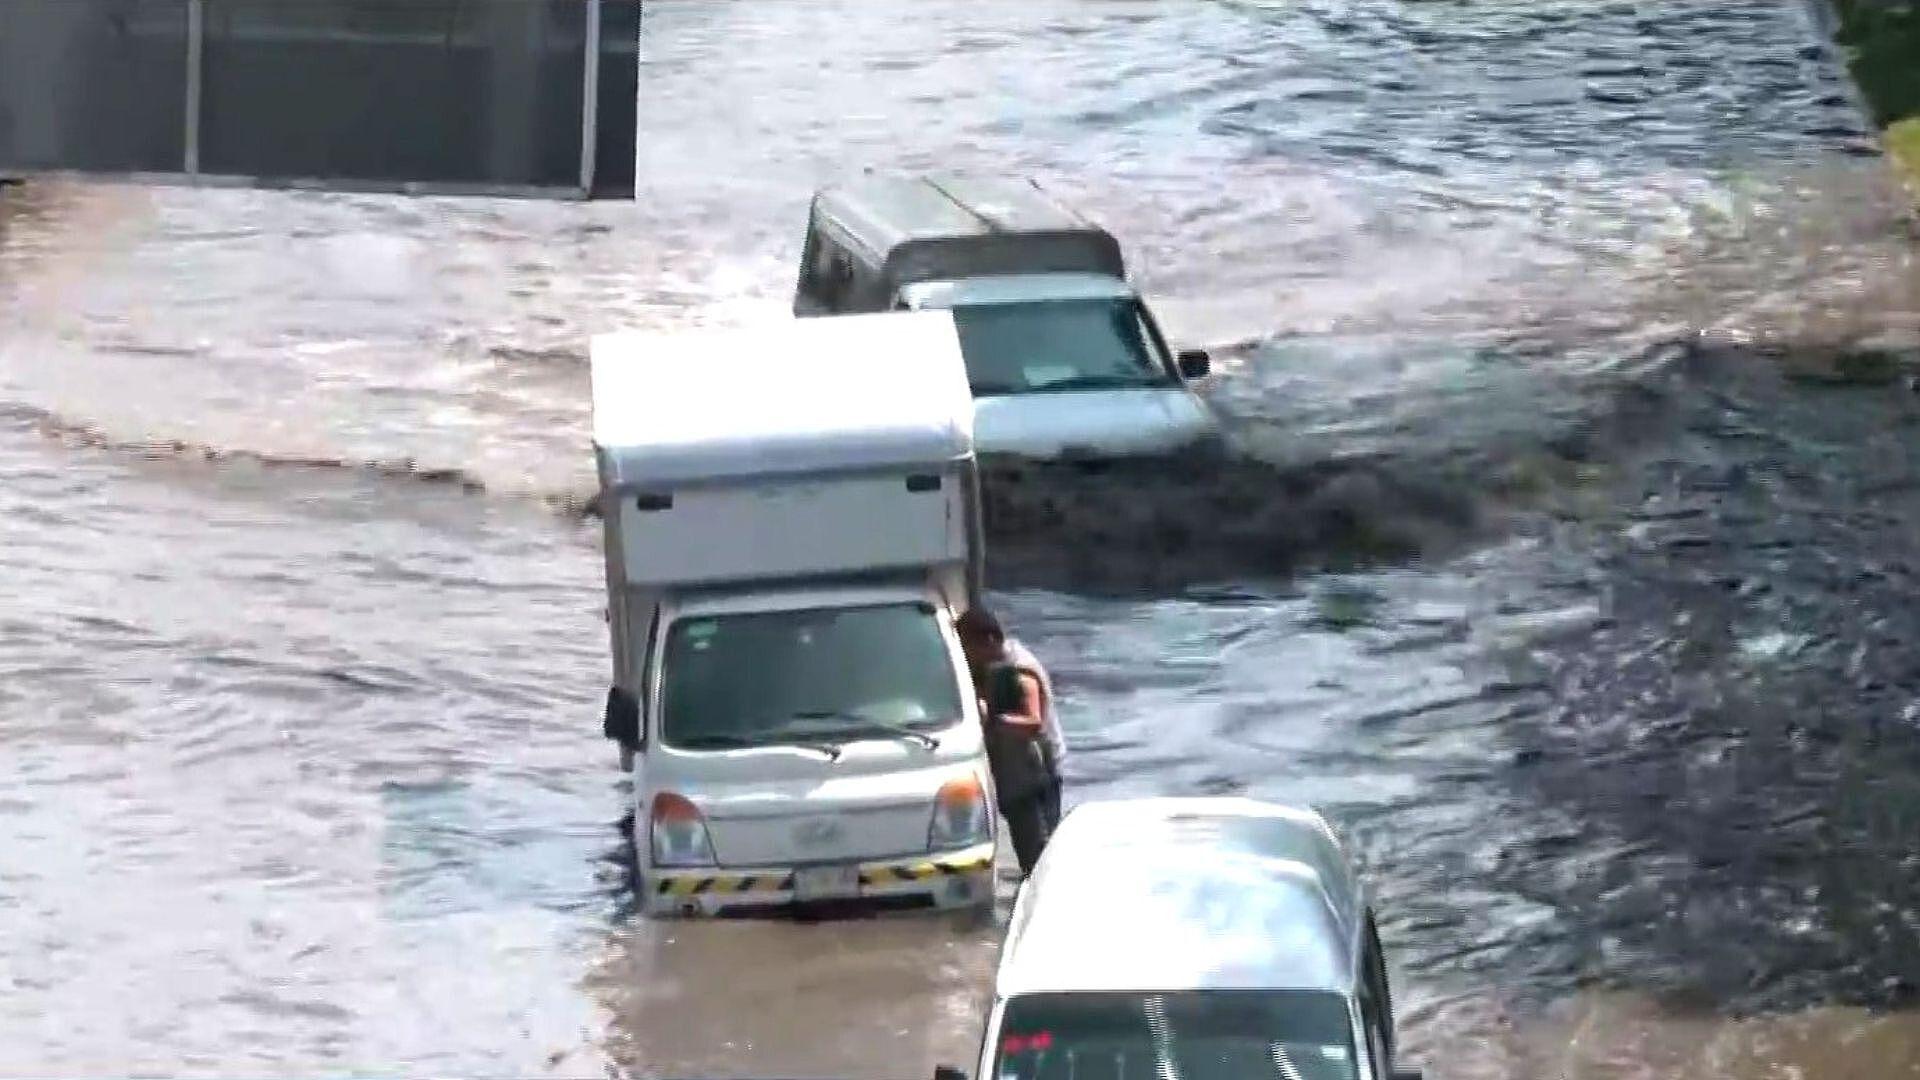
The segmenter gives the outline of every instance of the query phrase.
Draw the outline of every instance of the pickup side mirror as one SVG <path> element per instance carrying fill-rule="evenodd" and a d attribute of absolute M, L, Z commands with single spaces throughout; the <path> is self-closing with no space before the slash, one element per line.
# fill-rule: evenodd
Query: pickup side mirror
<path fill-rule="evenodd" d="M 1179 353 L 1177 359 L 1179 371 L 1184 379 L 1201 379 L 1207 377 L 1210 372 L 1210 354 L 1204 350 L 1187 350 Z"/>
<path fill-rule="evenodd" d="M 954 1066 L 940 1065 L 934 1069 L 934 1080 L 968 1080 L 966 1072 Z"/>

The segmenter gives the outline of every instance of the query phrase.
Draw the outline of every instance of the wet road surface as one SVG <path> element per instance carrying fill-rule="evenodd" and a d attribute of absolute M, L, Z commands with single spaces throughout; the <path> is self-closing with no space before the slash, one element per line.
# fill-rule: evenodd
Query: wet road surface
<path fill-rule="evenodd" d="M 930 918 L 812 926 L 647 924 L 628 915 L 617 821 L 626 791 L 596 730 L 606 665 L 585 436 L 585 336 L 604 329 L 777 318 L 787 305 L 808 192 L 859 166 L 991 168 L 1034 174 L 1114 227 L 1177 338 L 1226 349 L 1214 399 L 1232 420 L 1244 457 L 1198 477 L 1179 464 L 1091 477 L 1032 471 L 996 493 L 994 577 L 1011 621 L 1053 668 L 1077 748 L 1069 796 L 1231 790 L 1318 803 L 1342 824 L 1377 887 L 1411 1050 L 1434 1077 L 1884 1077 L 1915 1073 L 1917 1023 L 1899 1012 L 1920 980 L 1920 677 L 1914 650 L 1916 399 L 1898 362 L 1835 362 L 1839 347 L 1920 329 L 1920 295 L 1896 195 L 1799 4 L 921 3 L 838 2 L 649 4 L 640 203 L 590 206 L 59 186 L 7 193 L 0 220 L 0 762 L 0 908 L 20 913 L 0 940 L 0 1073 L 369 1073 L 917 1076 L 970 1057 L 995 934 Z"/>

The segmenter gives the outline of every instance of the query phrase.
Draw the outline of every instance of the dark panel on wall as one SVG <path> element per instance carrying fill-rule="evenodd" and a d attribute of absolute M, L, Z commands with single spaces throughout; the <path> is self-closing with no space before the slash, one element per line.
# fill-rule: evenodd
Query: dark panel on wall
<path fill-rule="evenodd" d="M 561 187 L 579 186 L 586 13 L 585 0 L 206 0 L 205 103 L 202 123 L 201 168 L 209 173 L 263 177 Z"/>
<path fill-rule="evenodd" d="M 606 198 L 633 198 L 636 160 L 638 69 L 643 0 L 603 0 L 597 125 L 596 174 L 593 195 Z"/>
<path fill-rule="evenodd" d="M 0 168 L 84 170 L 110 172 L 177 171 L 183 166 L 186 99 L 187 0 L 0 0 Z"/>
<path fill-rule="evenodd" d="M 485 191 L 555 189 L 581 189 L 591 0 L 0 0 L 0 170 L 177 173 L 380 188 L 408 185 Z M 641 0 L 600 0 L 599 69 L 593 88 L 593 195 L 632 197 Z"/>

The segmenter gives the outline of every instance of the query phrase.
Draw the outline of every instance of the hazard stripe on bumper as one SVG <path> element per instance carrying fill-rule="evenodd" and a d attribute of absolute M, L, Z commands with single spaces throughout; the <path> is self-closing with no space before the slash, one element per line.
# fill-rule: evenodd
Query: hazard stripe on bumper
<path fill-rule="evenodd" d="M 783 892 L 793 889 L 793 874 L 787 873 L 754 875 L 718 874 L 703 876 L 683 876 L 662 878 L 654 889 L 657 895 L 668 896 L 727 895 L 760 892 Z"/>
<path fill-rule="evenodd" d="M 959 876 L 988 869 L 993 861 L 991 853 L 967 858 L 930 860 L 908 864 L 862 867 L 860 879 L 862 886 L 874 886 L 917 882 L 939 877 Z"/>
<path fill-rule="evenodd" d="M 794 889 L 794 873 L 788 870 L 745 874 L 717 872 L 701 873 L 678 873 L 661 877 L 654 886 L 654 894 L 664 897 L 720 896 L 759 893 L 787 893 Z M 992 848 L 959 856 L 891 863 L 866 864 L 859 868 L 859 885 L 864 888 L 916 883 L 939 878 L 959 876 L 990 870 L 993 859 Z"/>

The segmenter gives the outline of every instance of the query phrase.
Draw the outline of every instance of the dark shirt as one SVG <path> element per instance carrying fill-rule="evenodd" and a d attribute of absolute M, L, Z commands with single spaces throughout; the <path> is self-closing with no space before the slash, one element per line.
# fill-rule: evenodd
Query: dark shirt
<path fill-rule="evenodd" d="M 1046 790 L 1052 778 L 1053 766 L 1047 744 L 1038 729 L 1008 723 L 1000 719 L 1002 714 L 1021 710 L 1026 696 L 1020 680 L 1022 669 L 1003 661 L 994 664 L 985 672 L 983 694 L 988 713 L 983 719 L 986 748 L 998 798 L 1004 805 L 1036 796 Z"/>

